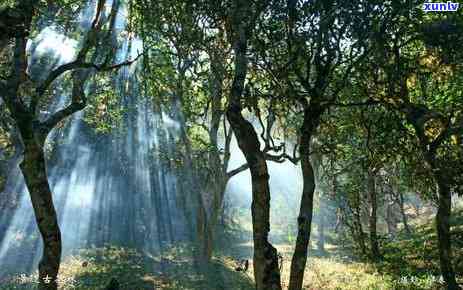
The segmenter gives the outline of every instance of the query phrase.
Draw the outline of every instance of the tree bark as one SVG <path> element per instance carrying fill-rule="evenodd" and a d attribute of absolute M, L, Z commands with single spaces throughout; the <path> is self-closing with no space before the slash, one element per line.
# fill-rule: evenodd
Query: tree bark
<path fill-rule="evenodd" d="M 248 41 L 252 31 L 252 25 L 245 22 L 252 22 L 251 4 L 247 1 L 236 1 L 231 21 L 231 26 L 233 38 L 233 47 L 235 54 L 234 64 L 235 68 L 230 96 L 230 101 L 226 113 L 227 118 L 232 128 L 237 140 L 238 145 L 245 157 L 251 173 L 252 187 L 252 206 L 251 206 L 253 229 L 254 253 L 253 257 L 254 275 L 256 286 L 256 290 L 281 290 L 280 276 L 277 251 L 268 240 L 268 236 L 270 229 L 270 198 L 269 177 L 268 170 L 264 153 L 260 149 L 260 144 L 258 136 L 251 123 L 243 117 L 241 103 L 247 71 L 248 60 L 246 55 L 247 51 Z"/>
<path fill-rule="evenodd" d="M 227 112 L 227 116 L 230 123 L 237 138 L 239 146 L 245 156 L 251 172 L 252 186 L 252 205 L 251 209 L 252 213 L 253 230 L 254 250 L 254 273 L 257 290 L 281 290 L 277 251 L 268 240 L 268 234 L 270 230 L 270 225 L 269 221 L 270 215 L 270 199 L 269 176 L 265 156 L 260 150 L 260 143 L 257 135 L 252 126 L 241 114 L 241 108 L 230 106 Z"/>
<path fill-rule="evenodd" d="M 43 150 L 43 146 L 44 137 L 39 137 L 29 134 L 22 129 L 21 132 L 25 148 L 24 153 L 24 158 L 20 166 L 22 172 L 29 192 L 39 230 L 41 234 L 43 243 L 43 250 L 42 257 L 39 263 L 39 290 L 57 290 L 57 276 L 59 271 L 60 265 L 62 245 L 61 240 L 61 234 L 58 222 L 57 214 L 55 210 L 52 195 L 48 181 L 47 175 L 45 158 Z M 36 140 L 41 139 L 42 141 Z"/>
<path fill-rule="evenodd" d="M 320 144 L 317 143 L 315 138 L 312 142 L 312 151 L 314 151 L 311 155 L 311 160 L 313 165 L 315 178 L 316 182 L 316 187 L 318 195 L 319 205 L 318 219 L 317 234 L 317 248 L 320 253 L 323 254 L 325 253 L 325 226 L 326 220 L 325 218 L 327 202 L 328 202 L 327 197 L 328 192 L 324 183 L 321 182 L 322 178 L 322 173 L 323 169 L 322 164 L 322 156 L 320 151 L 319 153 Z M 333 191 L 335 190 L 335 186 L 333 186 Z"/>
<path fill-rule="evenodd" d="M 360 194 L 356 193 L 354 204 L 351 207 L 353 214 L 353 220 L 352 231 L 354 239 L 357 241 L 358 246 L 360 249 L 362 256 L 366 257 L 367 255 L 365 240 L 365 234 L 363 230 L 361 218 L 361 209 Z"/>
<path fill-rule="evenodd" d="M 299 214 L 297 221 L 298 225 L 298 231 L 295 248 L 292 259 L 289 286 L 288 290 L 298 290 L 302 289 L 304 273 L 306 265 L 309 242 L 310 242 L 311 226 L 313 214 L 313 201 L 315 186 L 315 179 L 314 170 L 310 158 L 310 153 L 312 137 L 319 123 L 319 120 L 323 110 L 318 104 L 314 103 L 304 109 L 304 119 L 300 131 L 301 138 L 300 143 L 301 166 L 303 177 L 303 189 Z"/>
<path fill-rule="evenodd" d="M 220 150 L 218 142 L 218 134 L 222 118 L 224 114 L 222 106 L 223 91 L 224 71 L 222 53 L 212 49 L 209 53 L 211 60 L 211 80 L 212 84 L 211 89 L 211 120 L 209 132 L 209 136 L 211 148 L 209 154 L 210 174 L 211 176 L 208 181 L 208 190 L 212 196 L 211 208 L 205 224 L 204 231 L 205 240 L 203 250 L 203 254 L 209 263 L 211 261 L 214 245 L 214 236 L 216 228 L 222 209 L 226 185 L 228 180 L 226 174 L 228 166 L 228 159 L 224 158 L 223 163 L 220 154 Z M 221 28 L 217 37 L 219 43 L 223 37 L 223 32 Z M 229 154 L 229 146 L 225 146 L 224 154 Z"/>
<path fill-rule="evenodd" d="M 361 220 L 360 209 L 357 209 L 357 213 L 355 213 L 354 221 L 355 229 L 357 237 L 359 248 L 360 246 L 361 253 L 363 256 L 367 256 L 367 253 L 365 241 L 365 233 L 364 233 Z"/>
<path fill-rule="evenodd" d="M 438 172 L 435 176 L 437 182 L 439 198 L 438 203 L 438 210 L 436 216 L 436 224 L 438 240 L 440 263 L 442 275 L 447 284 L 447 290 L 461 290 L 456 281 L 454 269 L 452 263 L 451 235 L 450 230 L 451 202 L 451 194 L 450 189 L 445 180 Z"/>
<path fill-rule="evenodd" d="M 54 207 L 52 195 L 48 181 L 46 167 L 45 157 L 43 147 L 47 136 L 52 127 L 48 127 L 45 123 L 41 123 L 35 119 L 35 112 L 25 108 L 23 104 L 19 99 L 18 90 L 19 86 L 23 80 L 24 73 L 27 67 L 27 60 L 25 56 L 26 46 L 26 38 L 16 38 L 14 75 L 9 80 L 6 90 L 6 102 L 17 127 L 24 146 L 24 158 L 20 165 L 20 168 L 24 177 L 30 196 L 36 220 L 43 242 L 43 252 L 42 257 L 39 263 L 39 290 L 57 290 L 57 277 L 59 269 L 61 256 L 61 235 L 58 223 L 57 215 Z M 28 11 L 30 16 L 27 27 L 29 27 L 32 16 L 32 11 Z M 27 6 L 28 10 L 33 8 Z"/>
<path fill-rule="evenodd" d="M 403 194 L 400 190 L 398 193 L 398 200 L 401 214 L 402 220 L 403 225 L 404 223 L 404 228 L 408 235 L 409 234 L 411 233 L 411 230 L 408 224 L 408 220 L 407 215 L 405 211 L 404 204 L 404 199 Z"/>
<path fill-rule="evenodd" d="M 318 229 L 318 234 L 317 247 L 320 252 L 323 253 L 325 252 L 325 216 L 323 212 L 321 212 L 320 215 L 320 217 Z"/>
<path fill-rule="evenodd" d="M 302 289 L 303 278 L 307 259 L 308 248 L 310 239 L 312 217 L 313 211 L 313 197 L 315 186 L 315 180 L 312 166 L 310 162 L 307 149 L 310 149 L 310 145 L 303 146 L 301 141 L 301 164 L 303 175 L 303 191 L 299 215 L 297 220 L 298 226 L 298 232 L 296 241 L 296 245 L 291 264 L 291 268 L 289 290 L 297 290 Z"/>
<path fill-rule="evenodd" d="M 380 259 L 380 252 L 378 243 L 377 232 L 377 198 L 375 182 L 375 174 L 370 168 L 367 174 L 367 189 L 369 197 L 370 206 L 369 223 L 369 232 L 370 238 L 371 256 L 372 260 L 376 260 Z"/>
<path fill-rule="evenodd" d="M 393 198 L 390 194 L 390 199 L 385 202 L 387 202 L 386 207 L 386 215 L 385 219 L 387 224 L 388 232 L 388 233 L 390 236 L 394 236 L 396 234 L 397 230 L 397 222 L 394 211 L 394 205 Z"/>
<path fill-rule="evenodd" d="M 24 23 L 28 22 L 30 18 L 30 13 L 38 1 L 36 0 L 27 0 L 23 1 L 17 1 L 20 3 L 14 7 L 10 8 L 8 7 L 0 10 L 0 52 L 8 45 L 8 41 L 13 38 L 20 37 L 24 37 Z"/>

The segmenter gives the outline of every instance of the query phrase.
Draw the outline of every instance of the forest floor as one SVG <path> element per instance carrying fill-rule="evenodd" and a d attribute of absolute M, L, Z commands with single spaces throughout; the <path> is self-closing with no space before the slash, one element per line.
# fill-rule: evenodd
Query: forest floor
<path fill-rule="evenodd" d="M 246 273 L 234 271 L 240 259 L 251 259 L 252 243 L 241 235 L 229 235 L 226 240 L 231 246 L 217 254 L 206 274 L 199 274 L 191 261 L 191 252 L 180 246 L 169 250 L 163 257 L 153 256 L 133 249 L 111 246 L 81 250 L 64 259 L 60 272 L 61 290 L 102 290 L 113 277 L 119 282 L 120 290 L 171 289 L 217 290 L 221 289 L 240 290 L 253 290 L 252 262 Z M 436 242 L 432 219 L 413 227 L 413 233 L 409 235 L 402 233 L 394 240 L 382 239 L 381 244 L 383 259 L 376 263 L 355 260 L 350 253 L 354 252 L 346 244 L 342 247 L 333 245 L 328 237 L 324 254 L 311 248 L 303 289 L 314 290 L 337 289 L 346 290 L 418 289 L 422 290 L 443 289 L 440 282 Z M 457 270 L 459 281 L 463 284 L 463 211 L 455 213 L 452 225 L 455 269 Z M 288 281 L 292 249 L 289 242 L 275 243 L 282 256 L 282 284 L 286 287 Z M 17 277 L 15 281 L 11 281 L 0 286 L 0 290 L 27 289 L 35 289 L 35 276 L 26 277 Z"/>

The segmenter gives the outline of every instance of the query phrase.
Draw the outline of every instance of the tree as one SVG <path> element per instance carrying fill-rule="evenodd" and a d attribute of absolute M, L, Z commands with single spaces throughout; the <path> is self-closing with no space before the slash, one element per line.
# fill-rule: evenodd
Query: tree
<path fill-rule="evenodd" d="M 245 87 L 245 83 L 248 67 L 248 60 L 247 55 L 249 40 L 252 36 L 255 26 L 255 22 L 264 6 L 260 1 L 253 3 L 246 1 L 237 0 L 232 3 L 231 13 L 228 24 L 230 39 L 234 52 L 234 72 L 232 85 L 229 98 L 229 104 L 226 112 L 227 118 L 235 134 L 239 147 L 244 154 L 251 173 L 252 183 L 252 215 L 254 246 L 254 273 L 257 290 L 277 290 L 281 288 L 277 251 L 268 240 L 268 234 L 270 230 L 269 220 L 270 202 L 269 174 L 264 153 L 261 151 L 259 139 L 251 123 L 242 116 L 242 99 Z"/>
<path fill-rule="evenodd" d="M 295 250 L 292 258 L 289 290 L 301 289 L 307 258 L 307 249 L 309 244 L 314 202 L 315 179 L 314 172 L 310 157 L 312 151 L 311 144 L 313 138 L 319 128 L 322 117 L 328 109 L 337 103 L 338 95 L 344 88 L 350 72 L 364 52 L 361 42 L 353 43 L 346 47 L 342 47 L 342 39 L 351 35 L 357 30 L 361 30 L 363 22 L 357 9 L 354 5 L 333 1 L 323 1 L 307 2 L 293 0 L 285 2 L 286 6 L 275 4 L 272 11 L 278 18 L 269 18 L 267 24 L 272 32 L 268 35 L 263 28 L 259 39 L 260 55 L 264 63 L 264 69 L 274 83 L 276 93 L 282 98 L 289 98 L 295 108 L 302 112 L 298 135 L 299 154 L 303 176 L 303 190 L 298 219 L 298 231 Z M 284 22 L 277 23 L 272 19 L 284 19 Z M 356 27 L 356 21 L 361 23 Z"/>
<path fill-rule="evenodd" d="M 451 192 L 461 192 L 461 166 L 455 164 L 461 164 L 461 148 L 452 140 L 463 132 L 461 108 L 461 92 L 459 88 L 461 73 L 461 66 L 453 62 L 461 55 L 451 44 L 442 39 L 446 37 L 458 39 L 461 35 L 461 24 L 458 15 L 445 20 L 426 18 L 421 15 L 415 15 L 396 7 L 390 7 L 389 19 L 385 19 L 381 31 L 374 35 L 373 44 L 377 52 L 371 63 L 375 62 L 380 65 L 372 70 L 375 80 L 375 86 L 380 93 L 377 97 L 391 110 L 399 111 L 407 123 L 417 143 L 424 168 L 426 168 L 428 176 L 433 179 L 437 188 L 438 210 L 436 216 L 436 222 L 441 270 L 448 289 L 460 289 L 456 282 L 452 262 L 451 236 L 449 220 L 451 215 Z M 436 28 L 446 30 L 446 36 L 432 33 Z"/>
<path fill-rule="evenodd" d="M 42 257 L 39 264 L 39 289 L 57 289 L 57 277 L 60 265 L 61 253 L 61 234 L 50 188 L 47 177 L 46 161 L 43 149 L 47 137 L 52 129 L 72 114 L 85 108 L 86 104 L 86 98 L 84 86 L 89 76 L 89 71 L 107 71 L 132 63 L 132 61 L 114 65 L 109 65 L 110 53 L 103 57 L 103 62 L 99 64 L 87 61 L 92 50 L 102 43 L 102 28 L 108 19 L 102 15 L 105 1 L 98 1 L 94 19 L 75 60 L 55 68 L 42 80 L 28 74 L 28 64 L 26 44 L 34 28 L 33 25 L 34 17 L 39 6 L 39 1 L 28 0 L 19 2 L 14 9 L 21 15 L 21 19 L 14 35 L 14 53 L 9 75 L 5 80 L 0 82 L 0 88 L 4 93 L 3 98 L 18 130 L 24 146 L 24 157 L 20 167 L 25 179 L 34 210 L 35 216 L 44 246 Z M 39 120 L 38 105 L 45 97 L 51 85 L 66 72 L 71 72 L 72 82 L 71 104 L 56 112 L 43 121 Z M 99 52 L 98 48 L 93 54 L 92 61 L 99 59 Z M 109 21 L 115 17 L 117 10 L 111 14 Z"/>

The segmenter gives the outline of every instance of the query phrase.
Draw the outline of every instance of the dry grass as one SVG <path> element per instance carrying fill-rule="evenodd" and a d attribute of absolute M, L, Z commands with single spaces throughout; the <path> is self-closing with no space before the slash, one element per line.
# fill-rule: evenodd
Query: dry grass
<path fill-rule="evenodd" d="M 244 273 L 235 271 L 238 257 L 248 259 L 252 254 L 252 242 L 243 237 L 238 240 L 229 239 L 242 255 L 231 252 L 218 254 L 213 261 L 213 265 L 207 273 L 199 274 L 191 261 L 191 253 L 189 247 L 181 246 L 172 248 L 161 257 L 129 249 L 112 246 L 82 250 L 64 259 L 60 273 L 60 290 L 93 290 L 102 289 L 114 276 L 120 282 L 121 290 L 137 290 L 154 289 L 177 290 L 185 289 L 198 290 L 253 290 L 253 266 L 251 260 L 248 271 Z M 431 220 L 424 220 L 414 228 L 414 233 L 410 236 L 401 237 L 393 241 L 384 241 L 381 248 L 384 255 L 384 262 L 372 264 L 348 260 L 335 245 L 326 244 L 326 250 L 332 257 L 321 256 L 314 250 L 310 250 L 305 275 L 304 290 L 397 290 L 402 289 L 429 290 L 442 289 L 442 285 L 436 279 L 439 272 L 435 234 Z M 453 223 L 455 255 L 454 259 L 457 272 L 461 279 L 463 264 L 463 236 L 461 231 L 463 224 L 463 211 L 455 212 Z M 282 254 L 283 261 L 281 270 L 283 289 L 287 289 L 289 279 L 290 265 L 293 248 L 290 243 L 276 245 L 278 252 Z M 29 282 L 21 284 L 14 282 L 0 286 L 0 290 L 18 290 L 35 289 L 36 275 L 28 276 Z M 423 241 L 428 241 L 425 250 Z"/>
<path fill-rule="evenodd" d="M 329 290 L 333 289 L 346 290 L 390 290 L 394 282 L 390 276 L 379 274 L 372 265 L 363 263 L 344 262 L 333 258 L 323 257 L 310 257 L 307 262 L 307 266 L 305 271 L 303 288 L 309 290 Z M 288 289 L 292 248 L 290 245 L 277 245 L 278 253 L 282 253 L 283 258 L 283 262 L 281 270 L 281 277 L 283 289 Z M 247 274 L 251 280 L 253 277 L 253 268 L 251 263 L 250 268 Z"/>

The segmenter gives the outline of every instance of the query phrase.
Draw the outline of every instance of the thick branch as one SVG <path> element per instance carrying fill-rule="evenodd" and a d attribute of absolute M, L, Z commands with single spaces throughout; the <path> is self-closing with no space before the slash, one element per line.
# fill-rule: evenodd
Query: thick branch
<path fill-rule="evenodd" d="M 42 125 L 49 131 L 61 121 L 76 112 L 81 110 L 85 108 L 86 104 L 86 98 L 84 90 L 84 80 L 80 77 L 76 75 L 80 74 L 76 72 L 73 76 L 73 85 L 72 100 L 70 105 L 52 115 L 49 119 L 45 121 Z M 102 66 L 94 64 L 88 63 L 84 63 L 79 67 L 75 68 L 92 68 L 98 71 L 108 71 L 118 69 L 124 66 L 130 65 L 138 60 L 141 55 L 140 53 L 135 59 L 126 61 L 121 63 L 108 66 Z"/>
<path fill-rule="evenodd" d="M 249 167 L 248 163 L 246 163 L 228 172 L 227 173 L 227 179 L 229 179 L 234 176 L 248 169 L 249 169 Z"/>
<path fill-rule="evenodd" d="M 42 129 L 47 133 L 53 129 L 57 124 L 69 116 L 80 110 L 84 109 L 86 105 L 86 98 L 84 90 L 84 79 L 81 72 L 74 71 L 72 77 L 73 82 L 72 95 L 72 99 L 70 104 L 64 108 L 56 112 L 45 121 L 41 124 L 40 128 Z"/>
<path fill-rule="evenodd" d="M 53 70 L 50 73 L 45 80 L 36 90 L 38 96 L 42 96 L 54 80 L 55 80 L 60 76 L 66 72 L 75 69 L 79 68 L 83 68 L 85 67 L 83 63 L 79 60 L 76 60 L 69 63 L 64 64 Z"/>
<path fill-rule="evenodd" d="M 137 61 L 143 54 L 139 54 L 136 58 L 132 60 L 128 60 L 121 63 L 110 65 L 97 65 L 99 64 L 81 62 L 78 60 L 63 65 L 52 71 L 42 85 L 37 89 L 37 94 L 42 95 L 53 81 L 65 72 L 77 69 L 94 69 L 100 72 L 113 70 L 121 68 L 121 67 L 130 65 Z"/>
<path fill-rule="evenodd" d="M 264 153 L 264 156 L 267 161 L 270 161 L 278 163 L 282 163 L 287 160 L 288 160 L 294 164 L 296 164 L 300 161 L 300 157 L 291 156 L 285 153 L 283 153 L 279 155 L 273 155 L 268 153 Z M 248 169 L 249 169 L 249 165 L 246 163 L 228 172 L 227 173 L 227 178 L 229 179 L 234 176 Z"/>

